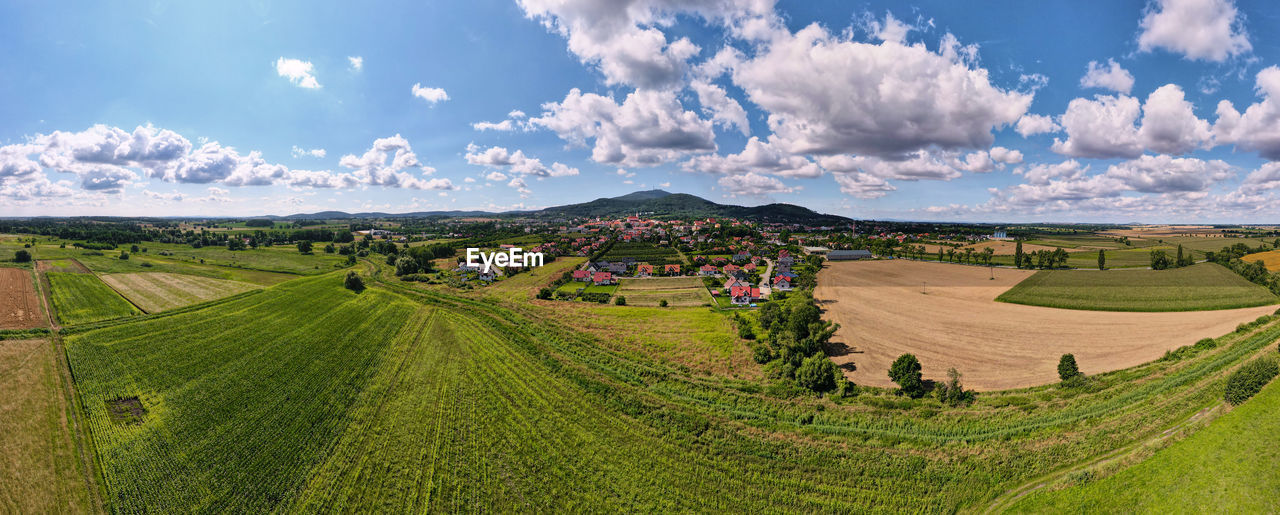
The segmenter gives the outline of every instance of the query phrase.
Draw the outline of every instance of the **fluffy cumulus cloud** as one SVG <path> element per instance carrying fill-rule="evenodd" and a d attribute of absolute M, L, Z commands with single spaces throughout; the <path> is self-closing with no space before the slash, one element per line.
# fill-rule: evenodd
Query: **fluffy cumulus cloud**
<path fill-rule="evenodd" d="M 353 170 L 352 175 L 359 184 L 400 188 L 446 190 L 456 189 L 449 179 L 432 179 L 428 180 L 414 176 L 405 170 L 418 169 L 425 175 L 433 174 L 436 170 L 422 165 L 406 139 L 397 134 L 395 136 L 377 139 L 371 148 L 362 155 L 358 156 L 351 154 L 343 156 L 339 161 L 339 165 Z"/>
<path fill-rule="evenodd" d="M 1141 155 L 1145 149 L 1163 153 L 1184 154 L 1199 148 L 1210 148 L 1213 144 L 1213 135 L 1207 122 L 1196 117 L 1191 103 L 1185 100 L 1185 94 L 1178 85 L 1168 84 L 1157 89 L 1141 104 L 1137 98 L 1123 95 L 1099 95 L 1092 99 L 1078 98 L 1071 101 L 1061 119 L 1061 124 L 1068 136 L 1066 140 L 1055 139 L 1051 150 L 1061 154 L 1076 157 L 1107 158 L 1132 158 Z M 1141 127 L 1135 125 L 1142 114 Z"/>
<path fill-rule="evenodd" d="M 1089 61 L 1086 73 L 1080 80 L 1080 87 L 1108 89 L 1118 93 L 1129 94 L 1134 84 L 1134 77 L 1113 59 L 1109 59 L 1105 66 L 1095 61 Z"/>
<path fill-rule="evenodd" d="M 749 134 L 749 126 L 745 109 L 735 100 L 728 95 L 724 88 L 706 81 L 699 80 L 692 83 L 690 87 L 694 90 L 704 113 L 710 116 L 714 122 L 728 128 L 735 128 L 745 136 Z"/>
<path fill-rule="evenodd" d="M 943 38 L 938 52 L 929 51 L 924 44 L 906 45 L 892 41 L 875 44 L 853 41 L 848 32 L 836 35 L 815 23 L 793 34 L 778 31 L 756 56 L 734 65 L 732 79 L 744 89 L 749 99 L 766 111 L 775 143 L 786 151 L 799 154 L 832 154 L 849 153 L 894 158 L 933 146 L 946 149 L 989 147 L 993 140 L 992 130 L 1018 122 L 1033 99 L 1030 93 L 1003 90 L 991 84 L 986 70 L 972 65 L 977 47 L 960 45 L 950 33 Z"/>
<path fill-rule="evenodd" d="M 990 149 L 989 154 L 991 159 L 997 163 L 1008 164 L 1018 164 L 1022 162 L 1024 157 L 1021 151 L 1009 149 L 1004 147 L 997 146 Z"/>
<path fill-rule="evenodd" d="M 745 174 L 721 177 L 717 182 L 721 189 L 725 191 L 727 197 L 763 197 L 773 194 L 794 192 L 794 188 L 788 187 L 777 178 L 749 172 Z"/>
<path fill-rule="evenodd" d="M 1212 131 L 1220 143 L 1233 144 L 1241 149 L 1256 151 L 1269 160 L 1280 160 L 1280 67 L 1270 66 L 1259 72 L 1256 77 L 1256 89 L 1262 100 L 1247 107 L 1243 113 L 1237 111 L 1231 102 L 1224 100 L 1219 103 L 1216 110 L 1217 118 Z"/>
<path fill-rule="evenodd" d="M 726 175 L 741 174 L 746 172 L 778 175 L 788 177 L 814 178 L 822 175 L 822 169 L 808 158 L 783 152 L 768 143 L 752 136 L 741 153 L 724 156 L 713 154 L 694 157 L 683 164 L 684 170 Z"/>
<path fill-rule="evenodd" d="M 419 98 L 432 105 L 449 100 L 449 96 L 443 88 L 424 87 L 419 83 L 415 83 L 411 89 L 412 96 Z"/>
<path fill-rule="evenodd" d="M 1110 166 L 1105 173 L 1106 177 L 1116 179 L 1129 190 L 1146 193 L 1170 193 L 1205 192 L 1210 186 L 1233 176 L 1232 167 L 1221 160 L 1204 160 L 1192 158 L 1176 158 L 1166 155 L 1144 155 L 1139 158 Z"/>
<path fill-rule="evenodd" d="M 688 60 L 700 52 L 700 48 L 687 38 L 669 39 L 662 29 L 673 24 L 677 15 L 686 14 L 725 24 L 734 24 L 750 18 L 772 17 L 773 13 L 772 1 L 733 2 L 722 0 L 620 0 L 616 2 L 601 2 L 593 0 L 517 0 L 527 17 L 541 21 L 544 26 L 566 38 L 569 50 L 583 62 L 598 69 L 608 85 L 624 84 L 642 88 L 668 88 L 680 84 L 688 68 Z"/>
<path fill-rule="evenodd" d="M 575 88 L 569 92 L 563 101 L 544 104 L 542 116 L 529 120 L 533 125 L 550 129 L 562 138 L 574 144 L 585 145 L 592 140 L 592 158 L 595 162 L 636 167 L 654 166 L 672 161 L 689 154 L 714 151 L 716 147 L 712 123 L 685 109 L 673 91 L 639 90 L 630 93 L 620 105 L 611 98 L 591 93 L 583 93 Z"/>
<path fill-rule="evenodd" d="M 862 172 L 836 174 L 834 178 L 842 193 L 858 198 L 869 199 L 882 197 L 897 189 L 882 178 Z"/>
<path fill-rule="evenodd" d="M 1148 52 L 1158 48 L 1179 54 L 1189 59 L 1220 62 L 1232 57 L 1247 53 L 1252 49 L 1244 24 L 1244 19 L 1231 0 L 1154 0 L 1147 8 L 1141 21 L 1138 42 L 1140 51 Z"/>
<path fill-rule="evenodd" d="M 1016 124 L 1015 131 L 1025 138 L 1039 134 L 1059 132 L 1061 128 L 1051 117 L 1042 115 L 1029 114 L 1021 116 Z"/>
<path fill-rule="evenodd" d="M 309 89 L 317 89 L 321 87 L 314 74 L 314 67 L 312 62 L 289 58 L 279 57 L 275 64 L 278 75 L 287 79 L 294 84 L 302 88 Z"/>
<path fill-rule="evenodd" d="M 294 145 L 291 150 L 291 155 L 296 158 L 301 157 L 307 157 L 322 158 L 326 157 L 327 152 L 324 148 L 306 149 Z"/>
<path fill-rule="evenodd" d="M 363 67 L 363 57 L 359 56 L 349 56 L 348 58 L 350 69 L 353 71 L 361 71 Z"/>
<path fill-rule="evenodd" d="M 962 170 L 974 168 L 970 171 L 980 172 L 989 171 L 993 165 L 987 152 L 976 152 L 962 158 L 959 153 L 952 151 L 928 151 L 920 150 L 899 159 L 887 159 L 871 156 L 836 155 L 819 157 L 818 163 L 824 168 L 835 173 L 846 173 L 862 172 L 881 179 L 912 181 L 929 180 L 951 180 L 962 176 Z"/>
<path fill-rule="evenodd" d="M 562 177 L 579 175 L 579 170 L 555 161 L 549 166 L 543 165 L 540 159 L 529 157 L 521 150 L 512 152 L 505 148 L 496 146 L 483 149 L 470 144 L 465 158 L 469 164 L 504 169 L 515 175 L 539 177 Z M 489 180 L 502 180 L 491 178 Z"/>

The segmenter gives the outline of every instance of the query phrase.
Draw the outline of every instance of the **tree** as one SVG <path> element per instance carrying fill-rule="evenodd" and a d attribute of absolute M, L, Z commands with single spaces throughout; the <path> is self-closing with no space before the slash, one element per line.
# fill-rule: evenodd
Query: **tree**
<path fill-rule="evenodd" d="M 395 275 L 401 276 L 418 272 L 419 268 L 417 261 L 408 256 L 404 256 L 395 259 L 395 269 L 396 267 Z"/>
<path fill-rule="evenodd" d="M 1068 353 L 1061 356 L 1057 369 L 1060 379 L 1065 382 L 1073 379 L 1081 375 L 1076 361 L 1073 354 Z"/>
<path fill-rule="evenodd" d="M 25 250 L 17 250 L 14 255 L 13 262 L 23 263 L 32 261 L 31 255 L 29 251 Z"/>
<path fill-rule="evenodd" d="M 665 299 L 663 299 L 659 301 L 659 307 L 667 307 L 668 305 L 668 301 Z"/>
<path fill-rule="evenodd" d="M 1169 268 L 1170 264 L 1170 260 L 1167 254 L 1162 250 L 1153 250 L 1150 255 L 1151 263 L 1151 268 L 1154 270 L 1164 270 Z"/>
<path fill-rule="evenodd" d="M 120 261 L 121 260 L 128 260 L 130 256 L 128 252 L 123 250 L 122 250 L 119 256 Z"/>
<path fill-rule="evenodd" d="M 312 251 L 312 245 L 311 241 L 304 240 L 297 243 L 297 248 L 300 253 L 306 254 L 310 254 Z"/>
<path fill-rule="evenodd" d="M 539 290 L 537 297 L 538 299 L 547 300 L 551 299 L 553 291 L 548 287 L 544 287 Z M 405 259 L 404 257 L 400 259 Z"/>
<path fill-rule="evenodd" d="M 625 306 L 626 304 L 626 298 L 623 296 L 617 296 L 615 299 L 615 305 L 620 306 Z"/>
<path fill-rule="evenodd" d="M 328 254 L 332 254 L 336 252 L 336 248 L 332 243 L 328 243 L 323 247 L 323 251 Z"/>
<path fill-rule="evenodd" d="M 364 290 L 364 285 L 360 276 L 354 271 L 348 271 L 344 279 L 344 287 L 358 293 Z"/>
<path fill-rule="evenodd" d="M 226 245 L 228 250 L 233 251 L 244 250 L 247 248 L 245 242 L 241 239 L 236 237 L 232 237 L 227 239 Z"/>
<path fill-rule="evenodd" d="M 1022 267 L 1023 255 L 1023 247 L 1021 239 L 1016 241 L 1015 253 L 1014 256 L 1015 267 L 1020 268 Z"/>
<path fill-rule="evenodd" d="M 135 245 L 131 245 L 130 250 L 131 253 L 138 253 L 140 250 L 138 246 L 139 245 L 133 244 Z"/>
<path fill-rule="evenodd" d="M 961 375 L 955 368 L 950 368 L 947 373 L 948 379 L 940 388 L 938 391 L 939 400 L 943 403 L 954 407 L 972 402 L 975 395 L 973 391 L 965 391 L 960 381 Z"/>
<path fill-rule="evenodd" d="M 915 355 L 907 353 L 899 356 L 891 366 L 889 373 L 890 379 L 899 385 L 900 392 L 914 398 L 918 398 L 924 395 L 924 383 L 922 377 L 922 367 Z"/>
<path fill-rule="evenodd" d="M 822 353 L 822 351 L 802 360 L 800 367 L 795 371 L 796 382 L 802 387 L 817 392 L 828 392 L 836 389 L 836 378 L 840 374 L 837 366 Z"/>
<path fill-rule="evenodd" d="M 1105 267 L 1105 253 L 1103 249 L 1099 249 L 1098 254 L 1098 269 L 1102 271 Z"/>

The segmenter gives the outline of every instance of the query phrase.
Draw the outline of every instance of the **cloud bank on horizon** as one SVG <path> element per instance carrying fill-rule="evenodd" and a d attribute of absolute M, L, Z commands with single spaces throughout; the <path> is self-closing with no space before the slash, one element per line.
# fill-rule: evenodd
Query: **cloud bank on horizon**
<path fill-rule="evenodd" d="M 390 6 L 380 12 L 414 24 L 365 27 L 362 12 L 316 13 L 305 4 L 241 13 L 210 6 L 180 6 L 144 12 L 73 10 L 62 13 L 34 4 L 0 6 L 0 29 L 15 29 L 0 65 L 10 79 L 0 90 L 0 195 L 0 215 L 252 215 L 314 210 L 529 209 L 660 187 L 743 203 L 787 202 L 854 217 L 934 220 L 1224 222 L 1280 222 L 1275 193 L 1280 187 L 1280 58 L 1271 28 L 1250 22 L 1280 14 L 1280 6 L 1217 0 L 1158 0 L 1102 6 L 1008 2 L 978 16 L 948 2 L 838 4 L 821 10 L 811 3 L 733 0 L 497 0 L 462 6 Z M 140 28 L 137 39 L 152 45 L 113 48 L 107 21 Z M 199 28 L 223 23 L 233 28 L 223 39 L 209 40 Z M 52 39 L 49 23 L 79 28 Z"/>

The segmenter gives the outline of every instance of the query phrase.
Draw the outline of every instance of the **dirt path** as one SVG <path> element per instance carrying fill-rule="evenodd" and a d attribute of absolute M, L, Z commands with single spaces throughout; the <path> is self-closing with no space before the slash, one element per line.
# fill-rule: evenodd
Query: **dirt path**
<path fill-rule="evenodd" d="M 819 274 L 815 297 L 825 311 L 824 317 L 842 325 L 833 339 L 832 359 L 847 370 L 852 363 L 857 370 L 845 374 L 857 384 L 885 387 L 894 387 L 887 376 L 888 365 L 902 353 L 913 353 L 921 360 L 926 378 L 941 379 L 948 368 L 955 367 L 963 374 L 965 386 L 979 390 L 997 390 L 1033 386 L 1057 381 L 1056 364 L 1062 353 L 1073 353 L 1083 372 L 1091 374 L 1131 367 L 1157 359 L 1168 350 L 1233 331 L 1238 324 L 1275 311 L 1274 306 L 1230 310 L 1162 313 L 1135 313 L 1068 310 L 995 302 L 995 298 L 1013 285 L 1031 275 L 1033 271 L 896 260 L 831 263 Z"/>

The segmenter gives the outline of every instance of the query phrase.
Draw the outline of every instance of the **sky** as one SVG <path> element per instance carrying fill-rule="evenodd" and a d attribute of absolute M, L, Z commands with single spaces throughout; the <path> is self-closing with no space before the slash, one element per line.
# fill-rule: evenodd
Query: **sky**
<path fill-rule="evenodd" d="M 320 211 L 526 210 L 658 188 L 738 205 L 784 202 L 861 219 L 1019 222 L 1280 223 L 1280 3 L 1221 0 L 1058 2 L 675 0 L 475 0 L 464 2 L 0 2 L 0 216 L 258 216 Z"/>

